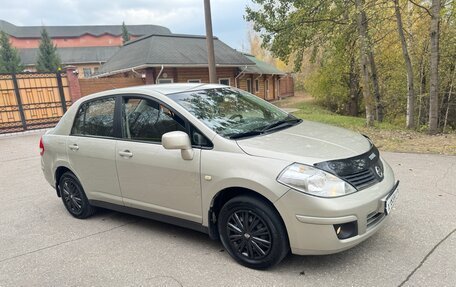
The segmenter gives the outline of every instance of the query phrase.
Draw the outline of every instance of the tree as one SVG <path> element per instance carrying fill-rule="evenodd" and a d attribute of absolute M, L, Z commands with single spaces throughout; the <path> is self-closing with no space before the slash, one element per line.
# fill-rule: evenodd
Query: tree
<path fill-rule="evenodd" d="M 56 72 L 60 70 L 61 61 L 57 51 L 57 47 L 53 43 L 46 29 L 41 30 L 41 36 L 39 48 L 38 57 L 36 68 L 38 72 Z"/>
<path fill-rule="evenodd" d="M 258 59 L 262 61 L 266 62 L 274 66 L 280 70 L 287 72 L 291 70 L 291 67 L 279 59 L 273 57 L 269 51 L 263 47 L 262 42 L 260 38 L 256 32 L 250 27 L 247 34 L 247 38 L 249 46 L 248 49 L 248 53 L 254 56 Z"/>
<path fill-rule="evenodd" d="M 395 14 L 397 25 L 398 34 L 401 42 L 402 52 L 406 67 L 407 79 L 407 101 L 406 124 L 406 128 L 412 129 L 415 127 L 414 110 L 415 105 L 414 82 L 414 78 L 412 64 L 409 54 L 402 21 L 402 18 L 399 5 L 399 0 L 393 0 L 394 4 Z"/>
<path fill-rule="evenodd" d="M 17 73 L 22 71 L 23 67 L 21 64 L 21 60 L 18 52 L 11 44 L 9 40 L 9 36 L 2 30 L 0 33 L 0 73 Z"/>
<path fill-rule="evenodd" d="M 251 28 L 250 28 L 247 35 L 249 47 L 249 53 L 259 59 L 263 61 L 266 61 L 269 56 L 270 56 L 267 50 L 262 47 L 262 42 L 257 33 Z"/>
<path fill-rule="evenodd" d="M 430 89 L 429 96 L 430 94 L 429 105 L 429 134 L 436 134 L 438 130 L 438 103 L 439 81 L 439 54 L 440 18 L 441 4 L 440 0 L 432 0 L 432 5 L 430 10 L 431 14 L 430 35 Z"/>
<path fill-rule="evenodd" d="M 127 26 L 126 27 L 125 22 L 122 22 L 122 34 L 123 44 L 124 44 L 129 41 L 130 41 L 130 35 L 128 31 Z"/>
<path fill-rule="evenodd" d="M 367 126 L 372 126 L 374 122 L 373 105 L 372 94 L 371 96 L 369 81 L 369 72 L 370 60 L 369 56 L 370 52 L 368 36 L 368 24 L 365 10 L 364 5 L 364 1 L 360 0 L 355 0 L 355 5 L 357 10 L 358 18 L 358 30 L 360 41 L 360 71 L 362 80 L 363 94 L 366 110 L 366 122 Z"/>
<path fill-rule="evenodd" d="M 384 109 L 380 92 L 379 81 L 377 73 L 377 68 L 375 62 L 374 53 L 369 40 L 369 47 L 368 45 L 369 51 L 368 50 L 369 64 L 369 68 L 370 74 L 372 81 L 373 87 L 373 91 L 375 102 L 375 108 L 376 112 L 375 117 L 377 121 L 382 122 L 384 117 Z"/>
<path fill-rule="evenodd" d="M 362 55 L 360 59 L 361 75 L 366 115 L 366 125 L 373 125 L 374 117 L 374 102 L 370 88 L 371 75 L 374 82 L 373 87 L 377 102 L 378 118 L 382 118 L 382 106 L 380 102 L 380 93 L 373 51 L 369 42 L 367 27 L 367 19 L 364 7 L 359 0 L 354 1 L 360 5 L 353 5 L 351 1 L 342 0 L 328 1 L 321 1 L 305 0 L 301 1 L 283 0 L 279 1 L 269 0 L 253 0 L 259 5 L 254 9 L 247 7 L 246 12 L 246 19 L 254 23 L 254 30 L 261 33 L 263 44 L 270 49 L 274 56 L 286 62 L 293 58 L 296 72 L 300 70 L 304 54 L 311 49 L 313 54 L 324 54 L 327 49 L 331 50 L 335 43 L 341 39 L 340 34 L 353 33 L 361 28 L 359 40 L 364 43 L 358 45 Z M 363 19 L 358 25 L 352 25 L 360 16 L 359 8 L 364 11 L 362 15 Z M 352 81 L 345 81 L 354 87 L 357 85 Z M 331 53 L 339 56 L 341 53 Z M 350 46 L 346 44 L 338 47 Z M 348 41 L 349 37 L 343 37 Z M 353 87 L 352 91 L 357 90 Z"/>
<path fill-rule="evenodd" d="M 431 133 L 435 133 L 445 126 L 445 131 L 456 131 L 455 95 L 456 23 L 456 0 L 324 0 L 320 1 L 310 0 L 253 0 L 254 4 L 246 9 L 246 20 L 251 21 L 254 29 L 261 37 L 262 48 L 270 51 L 270 55 L 294 63 L 297 82 L 321 104 L 336 113 L 366 114 L 366 121 L 372 123 L 372 116 L 380 120 L 383 113 L 385 121 L 413 128 L 418 124 L 421 131 L 425 124 Z"/>
<path fill-rule="evenodd" d="M 439 47 L 440 53 L 439 72 L 441 76 L 440 85 L 439 83 L 441 93 L 439 126 L 442 127 L 442 132 L 451 132 L 456 130 L 456 60 L 456 8 L 456 0 L 442 5 L 440 35 L 441 35 Z"/>

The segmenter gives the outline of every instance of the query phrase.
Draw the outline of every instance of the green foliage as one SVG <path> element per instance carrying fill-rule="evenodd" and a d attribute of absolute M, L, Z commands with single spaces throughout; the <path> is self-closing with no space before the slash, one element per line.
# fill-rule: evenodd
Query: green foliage
<path fill-rule="evenodd" d="M 264 47 L 270 50 L 274 56 L 286 61 L 294 61 L 295 71 L 299 71 L 296 81 L 298 88 L 306 90 L 324 106 L 337 113 L 346 114 L 353 99 L 353 91 L 359 89 L 359 45 L 357 21 L 357 13 L 353 1 L 341 0 L 324 0 L 320 1 L 308 0 L 252 0 L 256 4 L 246 8 L 245 18 L 253 23 L 254 30 L 260 33 Z M 389 122 L 405 125 L 407 98 L 407 74 L 398 33 L 393 1 L 363 0 L 368 20 L 368 34 L 370 49 L 374 52 L 382 104 L 385 108 L 385 118 Z M 416 97 L 415 106 L 416 128 L 428 125 L 429 113 L 429 71 L 430 17 L 425 10 L 405 0 L 399 0 L 406 38 L 414 73 L 414 85 Z M 439 125 L 442 129 L 448 109 L 447 130 L 456 129 L 456 59 L 456 1 L 447 1 L 443 6 L 441 13 L 440 38 L 440 49 Z M 417 4 L 430 9 L 430 1 L 416 0 Z M 358 97 L 358 107 L 362 107 L 362 97 Z M 349 79 L 350 73 L 356 81 L 356 86 Z M 362 114 L 361 108 L 357 113 Z"/>
<path fill-rule="evenodd" d="M 385 115 L 390 121 L 400 117 L 405 120 L 407 97 L 406 99 L 407 91 L 407 78 L 403 56 L 400 52 L 401 48 L 399 44 L 395 43 L 384 47 L 382 53 L 377 53 L 378 65 L 377 65 L 379 76 L 379 84 L 383 94 L 383 103 L 385 107 L 386 115 Z"/>
<path fill-rule="evenodd" d="M 345 66 L 340 66 L 336 64 L 336 61 L 329 61 L 306 79 L 306 90 L 316 98 L 320 103 L 334 112 L 345 113 L 345 106 L 348 101 L 347 98 L 349 95 L 348 87 L 338 75 L 344 74 L 339 70 L 343 70 Z"/>
<path fill-rule="evenodd" d="M 122 34 L 123 44 L 124 44 L 130 40 L 130 35 L 128 31 L 127 26 L 126 27 L 125 22 L 122 22 Z"/>
<path fill-rule="evenodd" d="M 57 51 L 57 47 L 53 43 L 46 29 L 41 30 L 41 36 L 39 48 L 38 59 L 36 64 L 36 68 L 38 72 L 58 72 L 61 68 L 61 61 Z"/>
<path fill-rule="evenodd" d="M 317 98 L 320 103 L 331 110 L 344 114 L 349 113 L 357 115 L 360 99 L 358 53 L 356 12 L 352 2 L 342 0 L 330 1 L 317 1 L 307 0 L 299 1 L 283 0 L 279 1 L 267 0 L 253 0 L 260 6 L 253 9 L 248 7 L 246 19 L 254 22 L 254 29 L 261 33 L 264 45 L 271 50 L 274 55 L 286 61 L 294 60 L 295 71 L 304 71 L 298 77 L 297 81 L 299 88 L 303 88 Z M 305 70 L 308 65 L 317 67 L 311 70 Z"/>
<path fill-rule="evenodd" d="M 0 73 L 17 73 L 22 71 L 23 67 L 21 64 L 21 60 L 19 56 L 18 52 L 11 44 L 9 40 L 9 36 L 2 30 L 0 33 Z"/>
<path fill-rule="evenodd" d="M 246 7 L 246 20 L 254 22 L 254 30 L 261 33 L 263 44 L 270 49 L 273 55 L 287 62 L 291 59 L 294 59 L 295 69 L 298 72 L 301 68 L 304 53 L 310 48 L 314 51 L 328 41 L 329 41 L 334 34 L 335 26 L 345 24 L 349 24 L 346 16 L 348 12 L 353 6 L 350 2 L 341 0 L 331 1 L 323 1 L 303 0 L 299 1 L 287 0 L 276 1 L 274 0 L 252 0 L 258 5 L 257 9 Z"/>
<path fill-rule="evenodd" d="M 350 100 L 350 72 L 356 81 L 358 78 L 358 67 L 356 60 L 358 55 L 355 51 L 356 41 L 350 33 L 343 33 L 337 37 L 334 37 L 331 46 L 322 51 L 319 60 L 320 68 L 311 73 L 306 77 L 305 82 L 306 90 L 316 98 L 319 102 L 332 111 L 342 114 L 348 114 L 348 104 Z M 359 86 L 353 87 L 359 94 Z"/>
<path fill-rule="evenodd" d="M 456 1 L 452 1 L 443 8 L 443 12 L 441 30 L 442 31 L 441 35 L 440 50 L 441 48 L 440 67 L 441 72 L 440 77 L 441 80 L 440 85 L 440 100 L 441 102 L 439 112 L 439 120 L 440 126 L 443 126 L 445 121 L 448 121 L 444 131 L 456 130 Z"/>

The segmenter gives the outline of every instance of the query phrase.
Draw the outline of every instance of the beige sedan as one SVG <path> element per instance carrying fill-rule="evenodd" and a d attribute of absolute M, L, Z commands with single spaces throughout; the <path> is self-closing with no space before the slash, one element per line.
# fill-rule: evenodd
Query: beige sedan
<path fill-rule="evenodd" d="M 377 149 L 369 139 L 359 134 L 339 128 L 301 120 L 246 92 L 221 85 L 197 84 L 172 84 L 128 88 L 108 91 L 85 97 L 74 103 L 56 126 L 41 138 L 40 147 L 44 176 L 54 188 L 71 215 L 80 219 L 90 217 L 98 206 L 187 227 L 207 233 L 211 238 L 220 240 L 230 255 L 241 264 L 251 268 L 264 269 L 279 263 L 289 252 L 302 255 L 335 253 L 352 247 L 374 234 L 384 223 L 398 195 L 397 183 L 390 167 L 381 157 Z"/>

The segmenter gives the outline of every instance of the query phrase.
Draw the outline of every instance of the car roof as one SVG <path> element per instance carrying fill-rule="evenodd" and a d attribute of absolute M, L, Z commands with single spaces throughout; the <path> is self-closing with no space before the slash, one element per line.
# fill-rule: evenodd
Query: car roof
<path fill-rule="evenodd" d="M 229 86 L 218 84 L 212 84 L 190 83 L 174 83 L 172 84 L 160 84 L 137 86 L 108 90 L 88 95 L 81 98 L 78 102 L 83 102 L 105 96 L 109 96 L 117 94 L 153 94 L 151 93 L 159 94 L 165 97 L 169 95 L 177 93 L 186 92 L 209 89 L 222 88 L 229 88 Z"/>
<path fill-rule="evenodd" d="M 175 83 L 171 84 L 160 84 L 137 86 L 117 89 L 109 91 L 109 94 L 120 92 L 118 93 L 126 93 L 149 92 L 156 92 L 161 94 L 166 95 L 183 92 L 198 90 L 210 89 L 219 88 L 225 88 L 228 86 L 217 84 L 213 84 L 191 83 Z"/>
<path fill-rule="evenodd" d="M 222 88 L 227 86 L 216 84 L 194 83 L 174 83 L 172 84 L 159 84 L 153 85 L 141 86 L 141 88 L 160 93 L 164 95 L 166 95 L 183 92 L 195 90 L 211 89 L 216 88 Z"/>

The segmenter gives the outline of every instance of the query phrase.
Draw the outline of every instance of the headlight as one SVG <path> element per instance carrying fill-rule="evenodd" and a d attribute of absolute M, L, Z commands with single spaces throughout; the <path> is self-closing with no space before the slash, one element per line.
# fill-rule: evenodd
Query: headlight
<path fill-rule="evenodd" d="M 294 163 L 283 170 L 277 179 L 280 183 L 302 192 L 313 195 L 323 197 L 336 197 L 346 195 L 357 191 L 352 185 L 333 175 L 322 170 L 302 164 Z"/>

